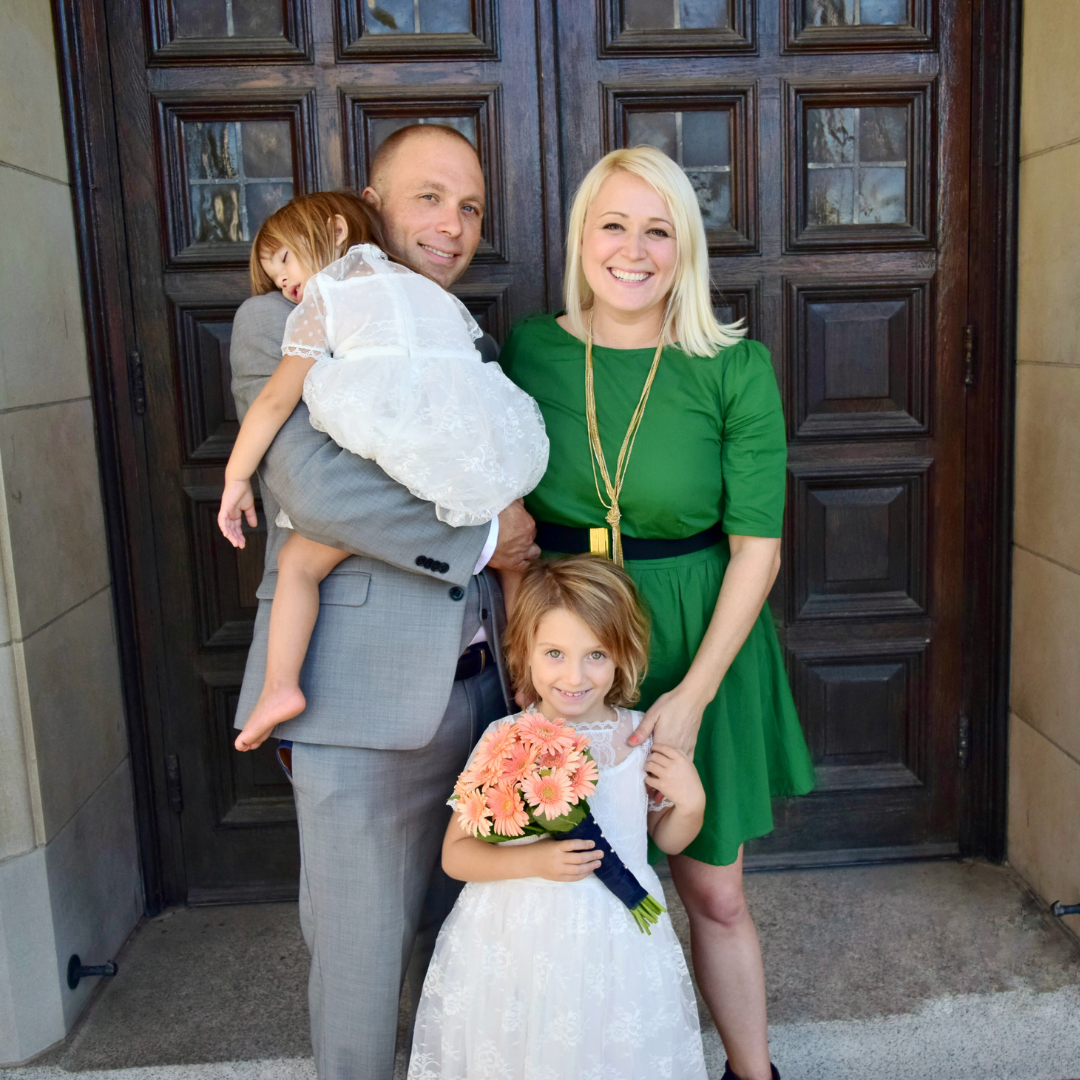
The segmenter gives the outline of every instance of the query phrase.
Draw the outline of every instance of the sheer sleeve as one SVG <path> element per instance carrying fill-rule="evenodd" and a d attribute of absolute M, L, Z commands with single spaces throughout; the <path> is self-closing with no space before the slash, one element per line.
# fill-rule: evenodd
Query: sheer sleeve
<path fill-rule="evenodd" d="M 464 304 L 457 296 L 450 294 L 452 299 L 459 310 L 465 323 L 467 330 L 474 341 L 483 337 L 484 333 Z"/>
<path fill-rule="evenodd" d="M 332 350 L 329 338 L 328 317 L 326 301 L 316 276 L 308 281 L 303 299 L 288 318 L 281 348 L 282 354 L 293 354 L 316 360 L 330 355 Z"/>
<path fill-rule="evenodd" d="M 781 536 L 785 497 L 787 447 L 784 419 L 779 391 L 768 350 L 758 342 L 746 340 L 731 348 L 724 357 L 723 378 L 722 484 L 722 526 L 726 534 L 776 538 Z"/>

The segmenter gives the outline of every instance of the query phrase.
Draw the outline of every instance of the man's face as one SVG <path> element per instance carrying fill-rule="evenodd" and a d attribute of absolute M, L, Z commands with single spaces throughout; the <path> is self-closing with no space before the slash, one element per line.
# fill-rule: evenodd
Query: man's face
<path fill-rule="evenodd" d="M 485 182 L 475 151 L 458 139 L 434 132 L 430 135 L 415 135 L 398 148 L 380 185 L 381 191 L 367 187 L 363 197 L 380 213 L 387 246 L 393 256 L 447 288 L 465 272 L 478 246 L 485 203 Z"/>

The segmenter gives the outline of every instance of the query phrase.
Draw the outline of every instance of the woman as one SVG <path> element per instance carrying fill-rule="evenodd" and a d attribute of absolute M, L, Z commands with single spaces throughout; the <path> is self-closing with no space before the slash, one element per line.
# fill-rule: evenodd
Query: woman
<path fill-rule="evenodd" d="M 768 352 L 737 327 L 718 324 L 711 310 L 706 238 L 694 192 L 682 169 L 653 147 L 612 151 L 589 172 L 576 195 L 570 217 L 564 314 L 528 319 L 514 329 L 500 357 L 511 379 L 538 400 L 551 442 L 549 471 L 525 504 L 538 522 L 538 541 L 548 554 L 593 551 L 623 559 L 653 619 L 653 644 L 641 701 L 648 711 L 632 742 L 648 736 L 693 754 L 708 797 L 704 829 L 683 854 L 670 859 L 673 880 L 688 912 L 696 979 L 729 1054 L 725 1080 L 767 1080 L 778 1075 L 768 1055 L 764 977 L 759 942 L 742 890 L 743 842 L 772 830 L 771 796 L 806 793 L 813 787 L 813 774 L 765 601 L 778 570 L 785 483 L 786 445 L 780 399 Z"/>

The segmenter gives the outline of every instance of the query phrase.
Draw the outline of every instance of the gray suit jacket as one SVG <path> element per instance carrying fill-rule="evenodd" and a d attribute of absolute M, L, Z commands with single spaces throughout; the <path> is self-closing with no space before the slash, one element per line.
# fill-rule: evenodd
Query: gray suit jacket
<path fill-rule="evenodd" d="M 277 554 L 288 533 L 273 524 L 281 505 L 299 532 L 314 540 L 354 553 L 322 582 L 320 612 L 300 680 L 308 705 L 300 716 L 277 727 L 276 736 L 302 742 L 387 749 L 414 749 L 430 742 L 448 704 L 458 657 L 483 622 L 496 656 L 505 618 L 497 575 L 472 573 L 489 536 L 489 525 L 453 528 L 438 520 L 433 504 L 416 498 L 372 462 L 343 449 L 312 427 L 302 401 L 278 434 L 258 470 L 268 535 L 263 579 L 257 593 L 260 602 L 235 722 L 241 728 L 257 699 L 264 677 L 270 603 L 276 581 Z M 280 361 L 285 324 L 293 306 L 277 292 L 247 299 L 235 315 L 231 343 L 232 392 L 241 418 Z M 498 352 L 493 339 L 478 343 L 487 361 Z"/>

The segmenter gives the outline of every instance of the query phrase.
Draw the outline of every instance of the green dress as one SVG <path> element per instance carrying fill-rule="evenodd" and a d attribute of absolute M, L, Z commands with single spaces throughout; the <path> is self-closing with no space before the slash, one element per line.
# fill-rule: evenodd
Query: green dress
<path fill-rule="evenodd" d="M 720 523 L 725 535 L 780 537 L 785 494 L 786 443 L 781 402 L 768 351 L 756 341 L 743 341 L 710 358 L 690 357 L 675 347 L 665 348 L 632 453 L 620 501 L 623 535 L 654 539 L 686 538 Z M 804 794 L 813 788 L 813 771 L 790 691 L 771 614 L 766 605 L 705 713 L 694 756 L 708 799 L 703 830 L 684 853 L 706 863 L 725 866 L 735 861 L 741 843 L 772 831 L 771 796 Z M 560 327 L 553 316 L 537 316 L 516 325 L 499 357 L 509 377 L 537 400 L 552 445 L 547 473 L 524 503 L 536 519 L 570 527 L 600 527 L 606 524 L 592 474 L 585 417 L 585 344 Z M 709 626 L 730 554 L 726 541 L 696 553 L 657 560 L 625 561 L 652 619 L 649 668 L 638 707 L 645 709 L 682 680 Z M 654 355 L 654 349 L 621 350 L 593 347 L 597 418 L 605 457 L 612 471 Z"/>

